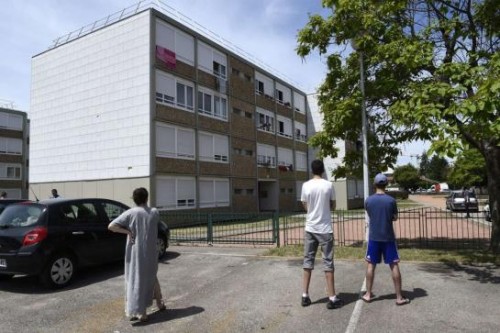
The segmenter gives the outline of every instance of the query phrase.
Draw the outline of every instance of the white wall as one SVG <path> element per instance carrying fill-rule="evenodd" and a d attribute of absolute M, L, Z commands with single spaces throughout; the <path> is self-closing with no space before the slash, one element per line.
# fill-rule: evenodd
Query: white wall
<path fill-rule="evenodd" d="M 308 132 L 307 134 L 309 138 L 322 129 L 323 117 L 319 110 L 317 95 L 308 95 L 307 99 L 310 110 L 308 114 Z M 325 165 L 325 172 L 328 180 L 333 181 L 333 177 L 331 176 L 331 172 L 337 167 L 342 164 L 342 160 L 345 155 L 345 142 L 339 139 L 336 146 L 339 150 L 338 153 L 338 157 L 334 158 L 328 157 L 324 158 L 323 161 Z M 309 148 L 309 162 L 317 158 L 317 149 Z"/>
<path fill-rule="evenodd" d="M 31 109 L 30 113 L 31 125 L 30 182 L 36 183 L 149 176 L 150 170 L 150 37 L 150 12 L 147 11 L 34 57 L 32 62 Z"/>

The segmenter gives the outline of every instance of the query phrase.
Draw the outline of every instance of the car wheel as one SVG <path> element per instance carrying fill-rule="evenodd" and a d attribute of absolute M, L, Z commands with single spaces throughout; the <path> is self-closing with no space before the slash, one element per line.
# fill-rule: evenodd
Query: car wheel
<path fill-rule="evenodd" d="M 51 258 L 42 273 L 40 277 L 42 284 L 49 288 L 54 289 L 62 288 L 68 285 L 71 281 L 75 273 L 76 264 L 74 259 L 71 255 L 65 254 L 60 254 Z"/>
<path fill-rule="evenodd" d="M 157 249 L 158 257 L 159 259 L 163 257 L 165 255 L 167 246 L 167 243 L 164 237 L 160 236 L 158 236 L 157 241 Z"/>

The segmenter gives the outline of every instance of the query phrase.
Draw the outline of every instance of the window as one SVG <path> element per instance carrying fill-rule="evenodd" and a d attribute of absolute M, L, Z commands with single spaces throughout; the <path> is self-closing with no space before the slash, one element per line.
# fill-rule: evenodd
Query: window
<path fill-rule="evenodd" d="M 268 98 L 270 99 L 274 99 L 275 93 L 274 84 L 273 80 L 265 75 L 258 72 L 255 72 L 255 83 L 256 93 L 259 94 L 263 95 Z"/>
<path fill-rule="evenodd" d="M 156 189 L 156 207 L 166 209 L 191 209 L 195 207 L 195 198 L 196 194 L 195 181 L 195 177 L 166 177 L 160 176 L 157 178 Z"/>
<path fill-rule="evenodd" d="M 0 137 L 0 154 L 8 154 L 21 155 L 23 150 L 23 143 L 22 139 Z"/>
<path fill-rule="evenodd" d="M 304 124 L 297 122 L 295 122 L 295 138 L 297 141 L 306 142 L 307 142 L 306 128 Z"/>
<path fill-rule="evenodd" d="M 283 136 L 288 138 L 292 138 L 292 120 L 288 118 L 279 115 L 277 116 L 278 126 L 278 135 Z"/>
<path fill-rule="evenodd" d="M 276 98 L 278 103 L 282 105 L 286 105 L 287 107 L 291 107 L 291 89 L 284 85 L 278 82 L 276 82 Z"/>
<path fill-rule="evenodd" d="M 228 137 L 224 136 L 200 131 L 198 139 L 199 150 L 199 154 L 200 160 L 214 162 L 219 162 L 228 163 L 229 141 Z"/>
<path fill-rule="evenodd" d="M 230 202 L 229 197 L 230 190 L 229 189 L 229 180 L 221 178 L 200 178 L 199 184 L 200 208 L 207 207 L 228 207 Z"/>
<path fill-rule="evenodd" d="M 175 53 L 175 57 L 180 60 L 190 65 L 194 65 L 194 38 L 188 34 L 187 34 L 160 20 L 156 20 L 156 44 L 171 51 Z"/>
<path fill-rule="evenodd" d="M 188 86 L 182 83 L 178 82 L 177 83 L 177 106 L 188 109 L 189 110 L 193 110 L 193 100 L 194 102 L 193 93 L 193 88 L 192 86 Z"/>
<path fill-rule="evenodd" d="M 258 129 L 264 131 L 274 133 L 275 131 L 274 115 L 272 112 L 259 108 L 257 108 L 257 123 L 256 125 Z"/>
<path fill-rule="evenodd" d="M 213 71 L 214 75 L 223 79 L 226 79 L 226 66 L 223 65 L 218 63 L 219 62 L 214 61 L 213 64 Z"/>
<path fill-rule="evenodd" d="M 285 167 L 284 169 L 280 167 L 280 170 L 285 171 L 292 171 L 293 167 L 293 153 L 291 149 L 284 148 L 278 147 L 278 165 L 281 167 Z"/>
<path fill-rule="evenodd" d="M 284 92 L 277 89 L 276 90 L 276 98 L 278 102 L 278 103 L 283 104 L 284 104 L 283 93 Z"/>
<path fill-rule="evenodd" d="M 195 149 L 194 130 L 158 123 L 156 125 L 156 155 L 162 157 L 170 157 L 177 158 L 194 159 Z"/>
<path fill-rule="evenodd" d="M 257 144 L 257 162 L 258 166 L 273 167 L 277 166 L 276 165 L 276 156 L 275 149 L 273 146 L 261 144 Z"/>
<path fill-rule="evenodd" d="M 303 113 L 305 113 L 305 96 L 296 92 L 293 92 L 294 107 L 296 111 Z"/>
<path fill-rule="evenodd" d="M 163 104 L 166 104 L 190 111 L 194 111 L 194 85 L 187 81 L 175 77 L 159 71 L 156 71 L 156 101 Z"/>
<path fill-rule="evenodd" d="M 202 114 L 225 120 L 228 118 L 227 111 L 227 100 L 225 96 L 221 95 L 215 94 L 211 91 L 203 88 L 198 91 L 198 112 Z"/>
<path fill-rule="evenodd" d="M 109 203 L 102 203 L 102 206 L 107 216 L 109 221 L 111 221 L 118 217 L 119 216 L 125 211 L 126 211 L 126 208 L 119 206 L 115 204 Z"/>
<path fill-rule="evenodd" d="M 224 80 L 227 78 L 227 59 L 226 55 L 216 50 L 207 44 L 206 44 L 198 40 L 198 67 L 202 70 L 220 78 Z"/>
<path fill-rule="evenodd" d="M 12 164 L 0 163 L 0 179 L 19 180 L 21 179 L 21 164 Z"/>
<path fill-rule="evenodd" d="M 296 164 L 296 169 L 300 171 L 307 171 L 307 154 L 303 152 L 296 152 L 296 161 L 295 166 Z"/>
<path fill-rule="evenodd" d="M 11 114 L 4 112 L 0 112 L 0 128 L 5 128 L 15 130 L 22 130 L 23 128 L 23 118 L 21 115 Z"/>
<path fill-rule="evenodd" d="M 264 95 L 264 82 L 260 81 L 256 79 L 255 82 L 255 90 L 258 95 Z"/>

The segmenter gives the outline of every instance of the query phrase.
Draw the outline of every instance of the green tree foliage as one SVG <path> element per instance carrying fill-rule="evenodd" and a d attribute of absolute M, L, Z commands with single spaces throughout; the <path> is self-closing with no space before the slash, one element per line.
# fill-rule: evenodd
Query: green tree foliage
<path fill-rule="evenodd" d="M 484 158 L 477 149 L 466 149 L 457 158 L 448 175 L 448 182 L 455 188 L 469 187 L 476 186 L 481 187 L 487 185 L 486 170 L 486 166 Z"/>
<path fill-rule="evenodd" d="M 427 172 L 426 177 L 436 182 L 443 182 L 447 180 L 447 176 L 449 168 L 448 167 L 448 161 L 443 157 L 441 157 L 437 155 L 433 155 L 429 163 L 429 166 Z"/>
<path fill-rule="evenodd" d="M 420 157 L 420 161 L 419 170 L 420 175 L 425 176 L 428 174 L 429 166 L 429 159 L 427 155 L 427 151 L 426 153 L 425 149 Z"/>
<path fill-rule="evenodd" d="M 411 164 L 406 165 L 397 167 L 394 170 L 394 178 L 397 184 L 407 190 L 414 189 L 420 187 L 421 180 L 420 179 L 419 170 Z"/>
<path fill-rule="evenodd" d="M 393 0 L 389 1 L 371 0 L 323 0 L 322 5 L 333 10 L 331 16 L 310 15 L 309 21 L 298 35 L 297 54 L 304 57 L 316 50 L 325 57 L 328 69 L 324 82 L 318 89 L 318 100 L 324 120 L 323 131 L 311 138 L 310 143 L 320 148 L 320 155 L 337 157 L 335 143 L 340 140 L 355 141 L 360 137 L 362 96 L 359 89 L 360 63 L 364 64 L 366 113 L 370 129 L 368 138 L 370 169 L 383 170 L 395 162 L 398 153 L 397 144 L 419 139 L 431 141 L 430 153 L 436 152 L 442 156 L 453 157 L 466 145 L 476 148 L 484 157 L 487 165 L 488 187 L 493 222 L 491 248 L 495 252 L 500 251 L 500 117 L 500 0 Z M 344 161 L 343 172 L 356 172 L 360 164 L 359 157 Z M 356 47 L 356 52 L 352 52 L 351 41 Z"/>

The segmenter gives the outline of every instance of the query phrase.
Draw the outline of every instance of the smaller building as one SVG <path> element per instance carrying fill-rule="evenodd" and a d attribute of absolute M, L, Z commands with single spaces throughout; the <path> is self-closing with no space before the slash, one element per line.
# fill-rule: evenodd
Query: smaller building
<path fill-rule="evenodd" d="M 29 182 L 28 172 L 29 150 L 29 121 L 27 117 L 27 113 L 7 108 L 0 107 L 0 193 L 7 192 L 7 198 L 17 199 L 24 198 L 28 198 Z"/>

